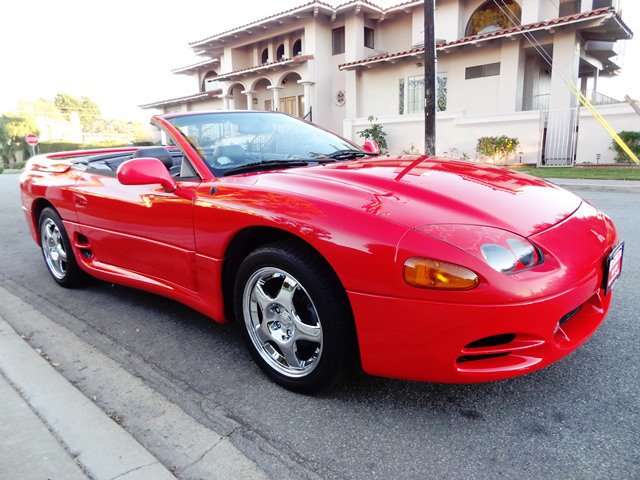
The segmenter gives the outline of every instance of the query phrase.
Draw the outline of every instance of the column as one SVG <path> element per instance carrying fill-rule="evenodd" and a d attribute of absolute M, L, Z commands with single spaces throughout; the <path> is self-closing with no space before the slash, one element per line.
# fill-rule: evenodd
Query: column
<path fill-rule="evenodd" d="M 581 0 L 581 6 L 580 11 L 583 12 L 591 11 L 593 8 L 593 0 Z"/>
<path fill-rule="evenodd" d="M 549 104 L 550 109 L 546 123 L 545 158 L 546 165 L 569 166 L 574 162 L 576 144 L 575 140 L 578 118 L 575 108 L 578 104 L 578 100 L 573 94 L 568 86 L 567 82 L 578 85 L 580 54 L 580 39 L 575 29 L 564 29 L 554 32 L 553 49 L 553 67 L 551 82 L 551 92 Z"/>
<path fill-rule="evenodd" d="M 312 106 L 311 101 L 312 96 L 311 89 L 315 82 L 307 80 L 298 80 L 297 83 L 303 85 L 304 89 L 304 101 L 303 103 L 305 111 L 301 113 L 303 117 L 308 114 Z"/>
<path fill-rule="evenodd" d="M 503 40 L 501 50 L 501 67 L 499 82 L 498 113 L 510 113 L 522 110 L 523 103 L 525 64 L 525 55 L 519 37 L 511 37 L 513 38 Z"/>
<path fill-rule="evenodd" d="M 253 110 L 254 108 L 254 104 L 253 102 L 255 98 L 255 96 L 257 92 L 253 90 L 243 90 L 241 93 L 247 96 L 247 110 Z"/>
<path fill-rule="evenodd" d="M 289 36 L 287 36 L 284 40 L 283 42 L 284 46 L 284 57 L 287 58 L 293 58 L 292 47 Z"/>
<path fill-rule="evenodd" d="M 223 100 L 223 110 L 230 110 L 231 108 L 230 104 L 230 100 L 234 98 L 233 97 L 232 95 L 220 95 L 217 97 Z"/>
<path fill-rule="evenodd" d="M 267 87 L 267 89 L 272 91 L 273 98 L 272 107 L 273 110 L 278 111 L 280 110 L 280 96 L 279 92 L 284 87 L 272 85 Z"/>
<path fill-rule="evenodd" d="M 553 49 L 553 67 L 551 82 L 551 86 L 550 109 L 567 109 L 577 106 L 577 100 L 567 86 L 563 76 L 575 84 L 579 83 L 578 82 L 580 55 L 580 41 L 576 31 L 569 29 L 564 29 L 554 32 Z"/>

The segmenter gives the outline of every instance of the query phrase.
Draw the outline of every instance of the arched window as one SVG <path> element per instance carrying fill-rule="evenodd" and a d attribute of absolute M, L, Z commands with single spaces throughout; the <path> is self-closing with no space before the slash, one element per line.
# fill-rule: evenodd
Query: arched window
<path fill-rule="evenodd" d="M 215 71 L 211 70 L 207 72 L 203 78 L 201 86 L 201 92 L 206 92 L 212 90 L 211 86 L 210 88 L 211 83 L 216 76 L 217 78 L 217 74 Z"/>
<path fill-rule="evenodd" d="M 285 49 L 284 44 L 280 44 L 277 48 L 276 55 L 276 60 L 281 60 L 285 58 Z"/>
<path fill-rule="evenodd" d="M 268 62 L 269 60 L 268 53 L 268 49 L 266 48 L 262 51 L 261 58 L 261 63 L 264 64 Z"/>
<path fill-rule="evenodd" d="M 467 26 L 466 32 L 466 36 L 471 36 L 479 34 L 484 34 L 493 31 L 515 26 L 520 24 L 522 10 L 519 4 L 514 0 L 499 0 L 496 2 L 489 0 L 482 4 L 472 15 Z M 496 3 L 500 3 L 499 7 Z"/>
<path fill-rule="evenodd" d="M 301 39 L 298 39 L 294 42 L 293 47 L 293 56 L 297 56 L 302 54 L 302 44 Z"/>

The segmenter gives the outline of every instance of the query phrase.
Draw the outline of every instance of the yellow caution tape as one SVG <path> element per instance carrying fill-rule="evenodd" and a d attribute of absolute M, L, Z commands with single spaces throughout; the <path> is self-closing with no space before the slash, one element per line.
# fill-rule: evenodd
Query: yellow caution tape
<path fill-rule="evenodd" d="M 568 86 L 572 92 L 594 117 L 612 137 L 616 142 L 629 156 L 635 163 L 640 164 L 640 160 L 612 127 L 595 108 L 592 104 L 582 93 L 573 82 L 569 82 Z"/>

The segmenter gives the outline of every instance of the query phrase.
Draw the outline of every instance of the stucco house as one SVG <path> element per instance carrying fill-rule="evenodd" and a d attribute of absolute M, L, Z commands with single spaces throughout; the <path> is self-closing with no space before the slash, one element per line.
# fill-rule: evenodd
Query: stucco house
<path fill-rule="evenodd" d="M 512 161 L 547 165 L 613 161 L 610 137 L 579 103 L 566 84 L 572 82 L 590 99 L 616 130 L 640 130 L 640 118 L 630 105 L 598 93 L 598 78 L 615 75 L 622 67 L 624 41 L 633 36 L 623 19 L 619 0 L 436 0 L 437 74 L 437 150 L 455 156 L 473 156 L 479 136 L 506 135 L 519 138 L 520 146 Z M 383 9 L 368 0 L 356 0 L 336 6 L 315 0 L 286 11 L 189 43 L 201 61 L 172 71 L 194 78 L 194 95 L 148 103 L 140 107 L 166 112 L 196 110 L 241 109 L 278 110 L 309 119 L 357 141 L 357 132 L 368 125 L 367 117 L 374 115 L 385 128 L 391 153 L 422 148 L 424 96 L 423 0 L 416 0 Z"/>

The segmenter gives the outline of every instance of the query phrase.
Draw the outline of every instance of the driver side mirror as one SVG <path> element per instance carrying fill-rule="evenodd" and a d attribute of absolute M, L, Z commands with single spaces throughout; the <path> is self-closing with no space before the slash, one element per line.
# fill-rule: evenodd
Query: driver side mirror
<path fill-rule="evenodd" d="M 378 145 L 376 141 L 374 140 L 369 139 L 364 142 L 363 147 L 363 151 L 364 151 L 368 153 L 372 153 L 378 155 L 380 154 L 380 150 Z"/>
<path fill-rule="evenodd" d="M 155 158 L 135 158 L 124 162 L 117 168 L 117 177 L 119 182 L 124 185 L 148 185 L 159 184 L 168 192 L 174 192 L 177 188 L 177 184 L 161 161 Z"/>

